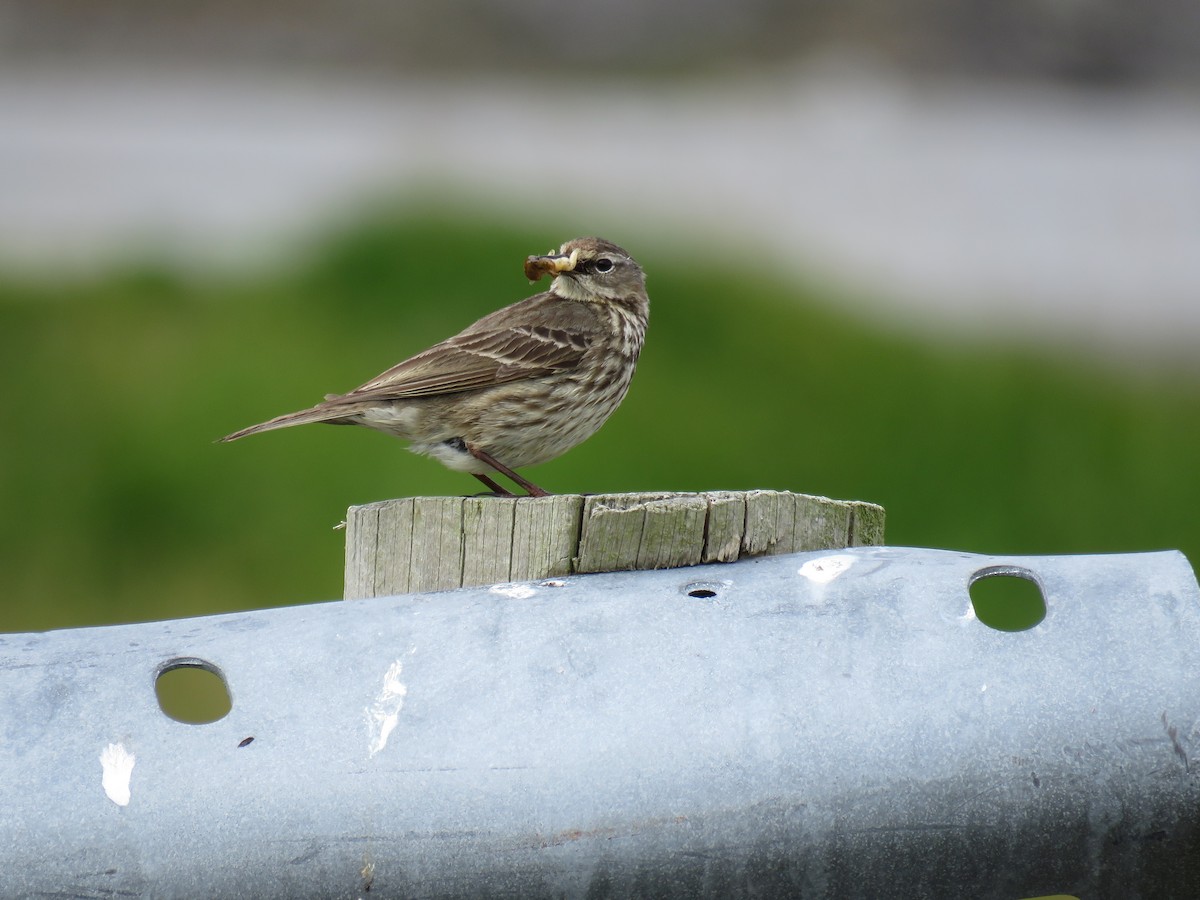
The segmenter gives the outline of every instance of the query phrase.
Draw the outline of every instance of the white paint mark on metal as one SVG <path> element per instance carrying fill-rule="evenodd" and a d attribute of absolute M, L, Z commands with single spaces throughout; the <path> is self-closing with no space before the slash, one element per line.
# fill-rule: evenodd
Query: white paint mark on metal
<path fill-rule="evenodd" d="M 120 806 L 127 806 L 131 799 L 130 781 L 132 772 L 137 756 L 127 751 L 121 743 L 109 743 L 98 757 L 102 767 L 102 786 L 106 795 L 111 801 Z"/>
<path fill-rule="evenodd" d="M 532 586 L 527 584 L 516 584 L 507 583 L 494 585 L 489 589 L 491 593 L 497 594 L 519 600 L 527 599 L 533 596 L 537 593 L 536 589 Z"/>
<path fill-rule="evenodd" d="M 383 686 L 372 705 L 365 710 L 370 737 L 368 747 L 369 757 L 373 757 L 385 747 L 390 735 L 398 723 L 398 717 L 407 693 L 407 686 L 399 680 L 403 670 L 402 660 L 396 660 L 390 665 L 383 678 Z"/>
<path fill-rule="evenodd" d="M 847 555 L 831 555 L 807 561 L 798 570 L 800 575 L 817 584 L 826 584 L 834 580 L 850 568 L 855 563 L 855 557 Z"/>

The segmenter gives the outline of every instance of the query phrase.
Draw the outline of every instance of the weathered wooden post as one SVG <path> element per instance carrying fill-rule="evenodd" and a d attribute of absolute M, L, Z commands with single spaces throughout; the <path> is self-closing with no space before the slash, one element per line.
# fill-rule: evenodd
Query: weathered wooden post
<path fill-rule="evenodd" d="M 347 516 L 345 598 L 352 599 L 546 578 L 577 573 L 655 569 L 736 560 L 744 557 L 883 544 L 885 510 L 876 504 L 768 490 L 690 493 L 659 492 L 535 497 L 424 497 L 389 500 L 350 508 Z"/>

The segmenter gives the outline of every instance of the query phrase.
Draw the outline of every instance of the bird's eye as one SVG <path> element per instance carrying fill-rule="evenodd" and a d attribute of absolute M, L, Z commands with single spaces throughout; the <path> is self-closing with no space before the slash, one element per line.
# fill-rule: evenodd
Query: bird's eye
<path fill-rule="evenodd" d="M 596 260 L 593 265 L 596 271 L 602 273 L 608 272 L 613 268 L 613 264 L 612 260 L 603 257 Z"/>

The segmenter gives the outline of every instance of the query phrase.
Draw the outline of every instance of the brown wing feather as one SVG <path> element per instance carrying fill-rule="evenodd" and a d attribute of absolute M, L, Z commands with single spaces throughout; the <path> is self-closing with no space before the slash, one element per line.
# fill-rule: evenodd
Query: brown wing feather
<path fill-rule="evenodd" d="M 360 402 L 366 400 L 387 400 L 450 393 L 540 377 L 577 366 L 588 348 L 588 340 L 582 335 L 535 327 L 518 326 L 495 331 L 465 333 L 449 339 L 397 365 L 356 389 L 337 399 L 343 402 Z"/>
<path fill-rule="evenodd" d="M 324 402 L 307 410 L 287 414 L 234 433 L 220 440 L 227 441 L 263 431 L 313 422 L 350 423 L 351 417 L 377 403 L 406 398 L 451 393 L 535 378 L 571 369 L 580 363 L 596 335 L 603 335 L 603 324 L 591 304 L 564 300 L 549 293 L 541 293 L 483 317 L 462 332 L 402 362 L 345 395 L 327 395 Z M 544 306 L 554 304 L 557 329 L 542 325 Z"/>

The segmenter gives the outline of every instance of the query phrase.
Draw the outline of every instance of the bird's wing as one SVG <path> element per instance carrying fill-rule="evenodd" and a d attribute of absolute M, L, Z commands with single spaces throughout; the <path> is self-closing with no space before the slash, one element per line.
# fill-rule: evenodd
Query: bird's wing
<path fill-rule="evenodd" d="M 578 331 L 523 324 L 504 328 L 466 331 L 400 363 L 347 394 L 328 398 L 329 402 L 381 401 L 451 393 L 540 377 L 572 368 L 579 364 L 590 343 L 589 336 Z"/>

